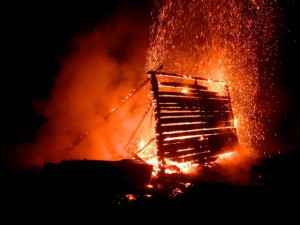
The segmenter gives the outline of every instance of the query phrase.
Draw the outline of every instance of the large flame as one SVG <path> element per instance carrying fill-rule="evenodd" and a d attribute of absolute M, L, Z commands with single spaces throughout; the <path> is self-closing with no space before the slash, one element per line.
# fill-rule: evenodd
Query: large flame
<path fill-rule="evenodd" d="M 239 143 L 248 149 L 258 149 L 265 137 L 265 131 L 267 126 L 266 119 L 271 113 L 270 103 L 273 99 L 272 90 L 272 78 L 275 67 L 274 55 L 277 50 L 277 40 L 275 34 L 275 26 L 274 19 L 277 15 L 276 0 L 269 1 L 263 0 L 231 0 L 227 1 L 217 0 L 211 1 L 201 0 L 197 1 L 179 0 L 175 1 L 171 0 L 160 1 L 155 0 L 157 8 L 153 10 L 152 14 L 154 21 L 151 27 L 150 46 L 147 61 L 147 69 L 151 70 L 160 65 L 164 65 L 165 70 L 181 74 L 198 75 L 202 77 L 214 80 L 222 80 L 229 84 L 233 110 L 235 117 L 232 125 L 238 129 Z M 177 163 L 166 159 L 166 173 L 181 172 L 190 172 L 195 165 L 190 162 Z M 151 144 L 145 151 L 140 153 L 140 157 L 144 159 L 149 163 L 154 165 L 156 172 L 159 166 L 158 160 L 148 156 L 155 156 L 156 152 L 155 145 Z M 230 151 L 217 156 L 215 163 L 234 158 L 234 152 Z M 263 92 L 259 89 L 267 83 L 269 89 Z M 258 95 L 265 95 L 263 105 L 258 98 Z M 188 93 L 188 89 L 184 89 L 181 93 Z M 173 170 L 172 165 L 178 169 Z"/>

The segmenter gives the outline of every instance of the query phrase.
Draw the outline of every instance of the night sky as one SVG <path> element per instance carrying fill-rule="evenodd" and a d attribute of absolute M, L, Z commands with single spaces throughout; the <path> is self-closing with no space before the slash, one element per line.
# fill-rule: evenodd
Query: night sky
<path fill-rule="evenodd" d="M 1 77 L 1 137 L 0 146 L 13 146 L 26 141 L 34 141 L 35 135 L 40 125 L 45 119 L 40 116 L 34 111 L 34 102 L 50 98 L 50 91 L 53 86 L 53 82 L 59 71 L 60 67 L 60 60 L 71 53 L 72 49 L 72 38 L 77 35 L 86 34 L 107 21 L 111 16 L 133 8 L 145 13 L 145 19 L 149 18 L 150 12 L 149 2 L 145 1 L 131 0 L 112 0 L 94 4 L 77 4 L 63 5 L 60 3 L 42 3 L 38 5 L 25 3 L 18 5 L 9 5 L 2 9 L 6 11 L 6 17 L 3 21 L 2 33 L 5 39 L 2 43 L 2 53 L 4 60 Z"/>
<path fill-rule="evenodd" d="M 1 95 L 1 118 L 0 150 L 5 151 L 23 142 L 34 141 L 38 129 L 45 119 L 37 114 L 34 109 L 34 102 L 49 98 L 51 89 L 55 78 L 60 68 L 60 60 L 64 57 L 69 55 L 72 49 L 72 36 L 87 33 L 92 30 L 98 25 L 105 22 L 114 13 L 134 7 L 145 13 L 145 20 L 149 20 L 151 7 L 150 1 L 126 0 L 112 0 L 90 5 L 86 3 L 65 5 L 58 3 L 41 3 L 35 4 L 19 3 L 2 6 L 2 17 L 1 36 L 5 39 L 1 41 L 2 49 Z M 292 144 L 296 150 L 299 146 L 300 130 L 300 98 L 298 77 L 300 73 L 299 64 L 299 3 L 295 0 L 281 0 L 282 15 L 281 19 L 284 25 L 281 27 L 279 52 L 280 70 L 274 82 L 280 87 L 280 99 L 279 106 L 284 105 L 284 108 L 279 110 L 279 122 L 276 128 L 277 136 L 272 138 L 279 139 L 282 144 Z"/>

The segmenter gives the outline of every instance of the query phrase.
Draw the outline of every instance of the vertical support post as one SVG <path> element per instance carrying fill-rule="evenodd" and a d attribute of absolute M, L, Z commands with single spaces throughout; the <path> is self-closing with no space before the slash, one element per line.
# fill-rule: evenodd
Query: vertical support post
<path fill-rule="evenodd" d="M 158 82 L 155 71 L 151 71 L 150 73 L 151 79 L 151 92 L 153 100 L 154 108 L 154 113 L 156 124 L 156 128 L 155 133 L 156 131 L 156 137 L 157 153 L 159 164 L 160 169 L 160 173 L 158 174 L 160 177 L 164 175 L 165 173 L 165 161 L 164 152 L 162 148 L 163 144 L 162 132 L 161 128 L 160 111 L 161 111 L 159 103 L 159 97 L 158 95 L 159 91 Z"/>
<path fill-rule="evenodd" d="M 199 114 L 200 118 L 202 118 L 203 114 L 201 110 L 201 104 L 203 104 L 203 99 L 201 98 L 201 94 L 199 89 L 199 85 L 198 84 L 197 79 L 195 79 L 194 84 L 194 86 L 196 90 L 198 102 L 197 106 L 197 110 L 200 110 Z M 200 146 L 201 144 L 198 138 L 198 144 L 199 145 L 195 146 L 198 151 L 200 152 L 201 151 L 201 147 Z M 199 160 L 200 163 L 200 158 L 198 158 Z"/>
<path fill-rule="evenodd" d="M 228 105 L 229 103 L 230 114 L 229 112 L 230 120 L 231 121 L 233 121 L 234 119 L 233 111 L 232 108 L 230 95 L 229 91 L 229 87 L 226 83 L 225 86 L 225 90 L 226 90 L 229 101 Z M 234 127 L 234 121 L 233 123 L 231 122 L 231 126 L 232 124 L 234 128 L 233 131 L 235 133 L 236 137 L 236 141 L 238 142 L 237 133 L 236 127 Z"/>

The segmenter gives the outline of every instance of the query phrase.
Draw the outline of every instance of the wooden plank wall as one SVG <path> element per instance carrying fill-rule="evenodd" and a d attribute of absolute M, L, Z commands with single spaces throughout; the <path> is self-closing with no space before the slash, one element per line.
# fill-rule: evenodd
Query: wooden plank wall
<path fill-rule="evenodd" d="M 152 94 L 155 107 L 156 133 L 156 142 L 158 150 L 158 157 L 162 163 L 167 158 L 173 161 L 181 162 L 192 161 L 200 163 L 204 163 L 213 159 L 215 155 L 228 151 L 238 142 L 230 100 L 228 88 L 224 83 L 219 83 L 224 90 L 225 95 L 220 95 L 220 93 L 209 89 L 204 83 L 208 83 L 202 78 L 191 79 L 184 76 L 164 73 L 150 72 L 151 76 Z"/>

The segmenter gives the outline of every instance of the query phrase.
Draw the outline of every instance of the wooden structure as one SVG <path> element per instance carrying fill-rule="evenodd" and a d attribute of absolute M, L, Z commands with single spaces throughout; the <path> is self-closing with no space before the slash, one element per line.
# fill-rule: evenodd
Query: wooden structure
<path fill-rule="evenodd" d="M 151 89 L 155 109 L 157 154 L 161 167 L 161 171 L 164 171 L 165 161 L 167 159 L 178 162 L 192 162 L 204 164 L 215 159 L 216 155 L 230 151 L 238 142 L 237 136 L 228 88 L 227 84 L 219 81 L 155 71 L 149 71 L 151 82 Z"/>

